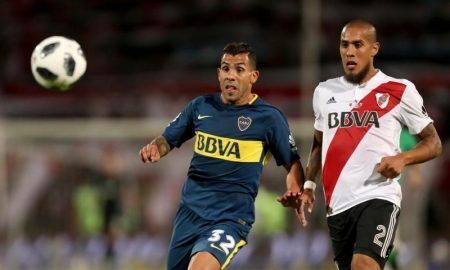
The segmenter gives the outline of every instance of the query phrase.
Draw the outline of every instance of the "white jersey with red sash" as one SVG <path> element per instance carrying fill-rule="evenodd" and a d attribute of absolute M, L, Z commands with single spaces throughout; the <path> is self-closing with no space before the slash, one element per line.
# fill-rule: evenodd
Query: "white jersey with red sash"
<path fill-rule="evenodd" d="M 364 84 L 359 85 L 350 83 L 343 77 L 331 79 L 319 84 L 315 90 L 313 100 L 313 105 L 315 116 L 315 129 L 323 132 L 322 155 L 322 179 L 328 211 L 328 216 L 337 214 L 363 202 L 373 199 L 383 199 L 400 206 L 402 194 L 398 180 L 400 176 L 394 179 L 387 179 L 377 172 L 378 165 L 383 157 L 396 155 L 400 153 L 399 138 L 403 126 L 407 126 L 411 134 L 417 134 L 432 121 L 429 117 L 423 105 L 423 100 L 413 84 L 408 80 L 392 78 L 377 70 L 377 74 Z"/>

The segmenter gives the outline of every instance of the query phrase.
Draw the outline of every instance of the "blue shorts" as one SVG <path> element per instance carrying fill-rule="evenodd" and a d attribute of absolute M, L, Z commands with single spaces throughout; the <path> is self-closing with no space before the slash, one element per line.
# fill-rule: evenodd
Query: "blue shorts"
<path fill-rule="evenodd" d="M 247 236 L 251 227 L 247 224 L 242 224 L 233 220 L 225 220 L 211 221 L 205 220 L 184 205 L 180 205 L 176 215 L 172 237 L 169 248 L 167 263 L 167 270 L 187 270 L 190 260 L 190 258 L 198 252 L 205 251 L 213 255 L 220 262 L 221 269 L 225 269 L 233 257 L 242 247 L 246 245 Z"/>

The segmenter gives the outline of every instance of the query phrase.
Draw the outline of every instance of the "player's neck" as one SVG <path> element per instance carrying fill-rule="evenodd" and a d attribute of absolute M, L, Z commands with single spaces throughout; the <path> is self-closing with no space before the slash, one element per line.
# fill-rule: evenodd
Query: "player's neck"
<path fill-rule="evenodd" d="M 364 78 L 357 84 L 361 85 L 365 83 L 375 76 L 379 70 L 374 68 L 372 65 L 371 67 Z"/>
<path fill-rule="evenodd" d="M 220 97 L 223 103 L 227 105 L 232 105 L 237 106 L 246 105 L 250 103 L 256 98 L 256 94 L 252 93 L 250 93 L 244 97 L 241 98 L 241 99 L 234 101 L 226 100 L 223 95 L 222 93 L 220 96 Z"/>

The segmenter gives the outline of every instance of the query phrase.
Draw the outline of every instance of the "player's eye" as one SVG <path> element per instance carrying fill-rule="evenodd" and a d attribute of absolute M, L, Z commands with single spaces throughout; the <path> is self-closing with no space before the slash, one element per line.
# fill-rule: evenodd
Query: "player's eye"
<path fill-rule="evenodd" d="M 347 48 L 348 46 L 348 42 L 341 42 L 340 46 L 344 48 Z"/>
<path fill-rule="evenodd" d="M 362 42 L 357 42 L 354 44 L 355 48 L 361 48 L 363 46 Z"/>
<path fill-rule="evenodd" d="M 226 72 L 230 71 L 229 70 L 229 67 L 227 66 L 222 66 L 221 69 Z"/>

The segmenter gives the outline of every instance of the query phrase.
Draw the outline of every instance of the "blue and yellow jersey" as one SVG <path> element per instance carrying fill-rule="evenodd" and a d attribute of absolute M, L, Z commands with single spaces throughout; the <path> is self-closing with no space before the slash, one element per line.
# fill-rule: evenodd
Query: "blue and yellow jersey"
<path fill-rule="evenodd" d="M 203 218 L 209 220 L 231 219 L 251 225 L 254 220 L 254 201 L 257 194 L 262 167 L 272 155 L 276 161 L 277 165 L 285 165 L 299 159 L 294 140 L 290 132 L 286 118 L 279 110 L 256 96 L 249 104 L 237 106 L 224 105 L 218 93 L 213 95 L 201 96 L 191 101 L 186 107 L 166 128 L 163 135 L 172 147 L 180 147 L 182 143 L 195 136 L 194 153 L 182 192 L 181 202 Z"/>

